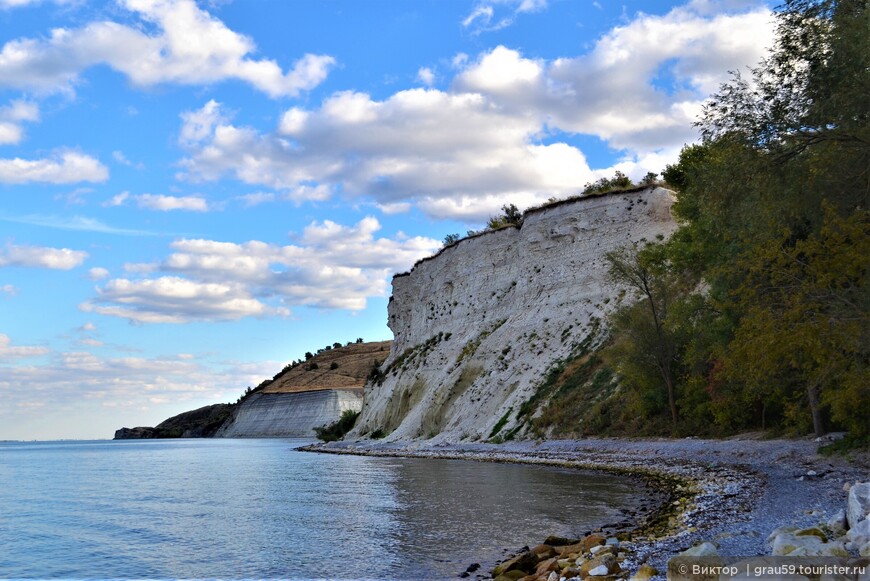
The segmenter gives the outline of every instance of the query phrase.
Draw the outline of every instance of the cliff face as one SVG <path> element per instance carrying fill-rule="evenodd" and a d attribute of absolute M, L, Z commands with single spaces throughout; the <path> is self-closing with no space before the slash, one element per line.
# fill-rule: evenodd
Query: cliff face
<path fill-rule="evenodd" d="M 349 438 L 385 433 L 388 440 L 427 438 L 449 441 L 488 438 L 495 432 L 506 432 L 515 426 L 520 406 L 531 397 L 548 368 L 590 336 L 617 302 L 618 291 L 608 283 L 605 254 L 629 243 L 669 236 L 677 227 L 670 213 L 673 193 L 662 188 L 649 188 L 557 203 L 526 214 L 521 227 L 505 229 L 466 239 L 415 265 L 411 272 L 393 278 L 393 294 L 388 311 L 388 322 L 395 339 L 378 381 L 368 382 L 362 414 Z"/>
<path fill-rule="evenodd" d="M 333 423 L 338 419 L 343 411 L 349 409 L 359 411 L 362 406 L 362 389 L 322 389 L 313 391 L 289 393 L 256 393 L 247 398 L 239 407 L 236 412 L 216 433 L 214 437 L 314 437 L 314 428 Z"/>

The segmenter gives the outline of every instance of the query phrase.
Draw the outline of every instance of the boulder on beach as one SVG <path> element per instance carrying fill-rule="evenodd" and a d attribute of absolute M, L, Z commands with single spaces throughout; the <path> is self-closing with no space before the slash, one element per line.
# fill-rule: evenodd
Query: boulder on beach
<path fill-rule="evenodd" d="M 847 519 L 850 528 L 854 528 L 862 521 L 870 515 L 870 482 L 856 483 L 852 485 L 849 491 L 847 509 Z"/>
<path fill-rule="evenodd" d="M 579 571 L 582 576 L 590 575 L 597 576 L 601 576 L 616 573 L 620 570 L 615 558 L 611 555 L 606 555 L 594 558 L 584 562 Z M 594 574 L 593 571 L 600 571 Z"/>
<path fill-rule="evenodd" d="M 840 536 L 847 530 L 846 510 L 842 509 L 836 513 L 826 522 L 826 526 L 830 529 L 835 536 Z"/>
<path fill-rule="evenodd" d="M 704 542 L 685 551 L 681 552 L 678 556 L 683 557 L 717 557 L 719 556 L 717 547 L 712 543 L 708 542 Z"/>
<path fill-rule="evenodd" d="M 772 553 L 774 556 L 813 557 L 848 557 L 848 553 L 842 542 L 836 541 L 826 542 L 814 534 L 800 535 L 785 532 L 775 536 Z"/>
<path fill-rule="evenodd" d="M 630 581 L 648 581 L 652 578 L 658 575 L 658 570 L 651 565 L 647 564 L 642 564 L 639 568 L 635 574 L 630 578 Z"/>
<path fill-rule="evenodd" d="M 869 542 L 870 542 L 870 517 L 868 517 L 858 523 L 847 532 L 848 539 L 858 547 L 861 547 Z"/>
<path fill-rule="evenodd" d="M 514 571 L 520 571 L 524 573 L 521 577 L 534 571 L 537 567 L 538 559 L 536 555 L 530 551 L 524 551 L 514 557 L 497 566 L 492 573 L 493 577 L 498 577 Z"/>

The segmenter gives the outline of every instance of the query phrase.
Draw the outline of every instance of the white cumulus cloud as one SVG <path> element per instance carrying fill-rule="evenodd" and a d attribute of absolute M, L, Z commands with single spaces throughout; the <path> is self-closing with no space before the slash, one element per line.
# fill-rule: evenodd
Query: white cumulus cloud
<path fill-rule="evenodd" d="M 123 279 L 113 279 L 98 291 L 98 298 L 91 302 L 81 304 L 83 311 L 125 318 L 138 323 L 181 323 L 193 320 L 234 320 L 248 316 L 263 316 L 273 314 L 290 314 L 285 310 L 273 309 L 254 298 L 240 285 L 233 283 L 201 283 L 177 277 L 165 276 L 159 278 L 134 281 Z"/>
<path fill-rule="evenodd" d="M 289 108 L 273 133 L 233 123 L 214 100 L 184 116 L 181 142 L 188 150 L 179 177 L 193 181 L 217 180 L 229 175 L 247 184 L 294 194 L 295 200 L 321 200 L 338 192 L 349 198 L 366 198 L 390 212 L 415 205 L 431 216 L 478 222 L 493 214 L 507 201 L 522 207 L 581 192 L 586 183 L 620 168 L 635 179 L 674 161 L 682 144 L 698 139 L 693 123 L 705 100 L 728 76 L 729 70 L 755 64 L 764 55 L 774 33 L 768 8 L 736 9 L 712 14 L 707 3 L 696 1 L 661 15 L 641 14 L 605 34 L 584 54 L 550 60 L 528 58 L 517 50 L 500 45 L 477 56 L 455 59 L 456 74 L 445 90 L 422 88 L 399 91 L 380 100 L 356 91 L 335 92 L 317 106 Z M 592 169 L 573 136 L 595 136 L 623 156 L 613 167 Z M 516 12 L 543 9 L 542 2 L 503 3 L 479 3 L 469 18 L 481 19 L 501 5 Z"/>
<path fill-rule="evenodd" d="M 107 168 L 96 159 L 88 155 L 72 150 L 63 150 L 56 153 L 54 157 L 31 160 L 19 158 L 0 158 L 0 183 L 14 184 L 43 183 L 61 184 L 83 182 L 102 182 L 108 179 L 109 173 Z"/>
<path fill-rule="evenodd" d="M 541 130 L 540 119 L 534 115 L 507 114 L 484 95 L 471 92 L 453 93 L 429 89 L 400 91 L 385 101 L 377 101 L 362 93 L 344 92 L 333 95 L 316 111 L 289 110 L 283 117 L 277 134 L 271 135 L 227 123 L 214 126 L 210 137 L 182 162 L 186 177 L 195 180 L 213 180 L 229 174 L 248 184 L 265 186 L 288 193 L 294 199 L 323 200 L 339 185 L 350 196 L 370 195 L 383 206 L 407 201 L 408 197 L 430 205 L 434 200 L 457 200 L 489 197 L 502 199 L 506 197 L 529 204 L 545 201 L 550 196 L 572 193 L 594 177 L 581 151 L 563 144 L 535 144 L 531 137 Z"/>
<path fill-rule="evenodd" d="M 107 268 L 99 267 L 93 267 L 88 270 L 88 278 L 95 281 L 104 279 L 108 277 L 110 273 Z"/>
<path fill-rule="evenodd" d="M 198 196 L 172 196 L 148 194 L 143 194 L 134 196 L 140 208 L 161 211 L 169 211 L 178 210 L 200 212 L 207 212 L 210 208 L 205 198 Z"/>
<path fill-rule="evenodd" d="M 285 73 L 275 60 L 252 58 L 257 48 L 251 39 L 230 29 L 221 21 L 202 9 L 192 0 L 122 0 L 118 3 L 140 19 L 135 27 L 107 20 L 90 22 L 77 29 L 54 28 L 46 38 L 20 38 L 8 41 L 0 50 L 0 86 L 45 92 L 72 91 L 80 73 L 93 66 L 105 65 L 125 75 L 136 85 L 149 86 L 165 83 L 192 85 L 208 84 L 233 79 L 245 82 L 273 97 L 292 96 L 316 86 L 324 80 L 336 61 L 328 55 L 303 54 Z M 145 31 L 154 28 L 153 34 Z"/>
<path fill-rule="evenodd" d="M 40 116 L 38 105 L 32 102 L 20 100 L 14 100 L 10 104 L 0 108 L 0 145 L 18 144 L 22 140 L 24 132 L 22 125 L 25 122 L 34 122 L 39 120 Z"/>
<path fill-rule="evenodd" d="M 297 244 L 281 246 L 258 241 L 234 243 L 200 239 L 181 239 L 172 243 L 172 253 L 159 264 L 126 265 L 128 272 L 154 276 L 134 280 L 126 278 L 109 280 L 93 299 L 80 306 L 85 311 L 120 317 L 141 323 L 163 322 L 180 323 L 197 320 L 232 320 L 250 316 L 258 317 L 288 315 L 289 307 L 303 305 L 324 308 L 359 310 L 365 308 L 367 297 L 386 296 L 389 277 L 395 272 L 408 269 L 413 263 L 437 250 L 441 245 L 439 241 L 423 237 L 398 237 L 394 239 L 375 236 L 381 226 L 377 219 L 368 216 L 353 226 L 347 226 L 328 221 L 311 223 L 299 236 Z"/>
<path fill-rule="evenodd" d="M 417 73 L 417 79 L 425 85 L 428 86 L 432 86 L 435 81 L 435 75 L 431 68 L 425 67 L 421 67 Z"/>
<path fill-rule="evenodd" d="M 8 266 L 31 267 L 64 270 L 69 270 L 82 264 L 88 256 L 87 252 L 61 248 L 8 244 L 0 250 L 0 267 Z"/>
<path fill-rule="evenodd" d="M 30 357 L 35 357 L 43 355 L 49 352 L 49 348 L 34 346 L 13 346 L 11 340 L 7 335 L 0 333 L 0 361 L 8 361 Z"/>

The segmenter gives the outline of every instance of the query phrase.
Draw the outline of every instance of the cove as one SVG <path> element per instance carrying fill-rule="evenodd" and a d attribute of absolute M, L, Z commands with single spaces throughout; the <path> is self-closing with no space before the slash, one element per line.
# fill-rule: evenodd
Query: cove
<path fill-rule="evenodd" d="M 466 461 L 313 454 L 294 450 L 310 441 L 285 439 L 191 439 L 78 442 L 0 443 L 0 509 L 4 516 L 0 534 L 0 578 L 338 578 L 417 579 L 454 578 L 474 561 L 490 567 L 506 550 L 537 542 L 549 535 L 579 536 L 601 524 L 622 519 L 621 509 L 635 509 L 643 493 L 636 481 L 611 475 L 548 467 Z"/>

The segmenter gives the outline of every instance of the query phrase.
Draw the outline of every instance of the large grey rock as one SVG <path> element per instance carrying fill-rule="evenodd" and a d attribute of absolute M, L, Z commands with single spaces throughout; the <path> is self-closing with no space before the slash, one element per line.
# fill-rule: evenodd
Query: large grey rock
<path fill-rule="evenodd" d="M 831 517 L 826 523 L 827 526 L 835 536 L 840 536 L 845 532 L 847 524 L 845 510 L 841 509 Z"/>
<path fill-rule="evenodd" d="M 847 519 L 850 528 L 854 527 L 870 515 L 870 482 L 856 483 L 852 485 L 849 491 L 847 509 Z"/>
<path fill-rule="evenodd" d="M 776 528 L 767 538 L 767 542 L 772 544 L 776 538 L 778 536 L 783 533 L 793 533 L 799 530 L 798 527 L 788 525 Z"/>
<path fill-rule="evenodd" d="M 606 565 L 599 565 L 589 571 L 589 576 L 605 576 L 609 574 L 609 571 Z"/>
<path fill-rule="evenodd" d="M 847 538 L 858 547 L 860 547 L 870 541 L 870 518 L 866 518 L 847 531 Z"/>
<path fill-rule="evenodd" d="M 842 542 L 836 541 L 826 542 L 814 535 L 797 535 L 790 533 L 781 533 L 774 539 L 772 552 L 773 556 L 812 557 L 822 556 L 829 557 L 847 557 L 848 553 Z"/>
<path fill-rule="evenodd" d="M 314 437 L 314 428 L 335 422 L 344 410 L 351 409 L 358 411 L 362 405 L 362 396 L 357 390 L 320 390 L 297 393 L 255 393 L 247 398 L 232 417 L 216 432 L 216 437 Z"/>
<path fill-rule="evenodd" d="M 553 363 L 570 355 L 619 303 L 619 290 L 608 279 L 607 253 L 636 242 L 667 237 L 677 228 L 670 212 L 674 194 L 661 187 L 561 202 L 527 214 L 521 228 L 509 227 L 463 240 L 416 264 L 411 272 L 394 276 L 387 320 L 394 339 L 381 382 L 367 385 L 363 410 L 350 438 L 379 430 L 388 434 L 385 441 L 434 438 L 433 443 L 489 437 L 497 423 L 501 427 L 494 435 L 505 435 L 518 425 L 517 411 L 533 394 Z"/>

